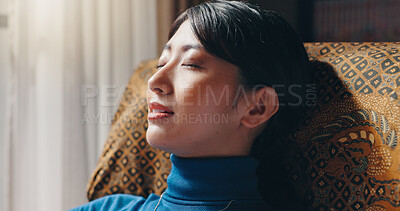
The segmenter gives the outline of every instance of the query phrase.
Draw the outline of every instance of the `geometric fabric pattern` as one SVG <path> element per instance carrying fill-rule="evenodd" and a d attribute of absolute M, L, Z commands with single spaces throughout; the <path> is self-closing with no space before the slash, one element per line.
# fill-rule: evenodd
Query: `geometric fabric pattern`
<path fill-rule="evenodd" d="M 298 145 L 298 155 L 287 156 L 287 168 L 293 183 L 297 188 L 300 196 L 305 196 L 309 209 L 316 210 L 400 210 L 400 149 L 398 142 L 400 131 L 400 85 L 400 43 L 311 43 L 305 45 L 310 58 L 313 62 L 316 75 L 318 79 L 316 106 L 311 109 L 303 124 L 290 139 Z"/>
<path fill-rule="evenodd" d="M 400 210 L 400 149 L 398 145 L 400 129 L 400 43 L 325 43 L 306 43 L 305 47 L 313 64 L 313 70 L 317 79 L 316 84 L 307 91 L 306 99 L 311 106 L 304 120 L 295 132 L 284 138 L 288 146 L 283 152 L 286 175 L 309 210 Z M 115 117 L 101 157 L 87 187 L 87 195 L 89 200 L 116 193 L 124 193 L 145 196 L 151 193 L 161 194 L 166 188 L 166 180 L 170 170 L 169 154 L 149 146 L 146 141 L 147 117 L 147 105 L 146 98 L 147 80 L 155 71 L 156 59 L 141 64 L 130 79 Z"/>

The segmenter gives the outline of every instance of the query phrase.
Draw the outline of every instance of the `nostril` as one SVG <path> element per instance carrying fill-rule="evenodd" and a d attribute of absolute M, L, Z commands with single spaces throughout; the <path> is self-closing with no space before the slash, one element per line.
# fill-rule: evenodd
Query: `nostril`
<path fill-rule="evenodd" d="M 156 93 L 163 93 L 163 90 L 161 88 L 155 87 L 156 88 L 152 88 L 152 91 Z"/>
<path fill-rule="evenodd" d="M 161 86 L 154 86 L 150 88 L 151 90 L 152 91 L 157 94 L 167 95 L 172 93 L 172 88 L 171 86 L 166 84 L 162 84 Z"/>

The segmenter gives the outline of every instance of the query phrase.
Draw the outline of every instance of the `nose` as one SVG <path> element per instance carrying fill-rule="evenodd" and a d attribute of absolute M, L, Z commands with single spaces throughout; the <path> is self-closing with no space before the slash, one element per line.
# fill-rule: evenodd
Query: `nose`
<path fill-rule="evenodd" d="M 153 92 L 158 95 L 168 95 L 172 93 L 173 92 L 173 88 L 171 80 L 171 74 L 166 67 L 167 66 L 161 67 L 154 75 L 149 78 L 148 82 L 148 86 L 149 90 Z"/>

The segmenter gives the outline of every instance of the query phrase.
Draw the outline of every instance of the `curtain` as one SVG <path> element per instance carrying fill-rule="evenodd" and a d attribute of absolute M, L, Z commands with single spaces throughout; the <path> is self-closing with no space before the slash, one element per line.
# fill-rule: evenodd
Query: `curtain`
<path fill-rule="evenodd" d="M 0 6 L 6 6 L 7 28 L 5 34 L 0 30 L 0 39 L 7 37 L 1 43 L 0 60 L 9 65 L 1 65 L 1 80 L 6 82 L 0 93 L 6 95 L 1 101 L 2 129 L 0 150 L 2 154 L 0 192 L 1 190 L 0 210 L 18 211 L 23 210 L 65 210 L 87 202 L 85 189 L 87 181 L 95 166 L 107 136 L 111 121 L 125 87 L 134 69 L 141 61 L 156 58 L 158 46 L 157 25 L 157 0 L 0 0 Z"/>
<path fill-rule="evenodd" d="M 9 130 L 10 121 L 9 123 L 9 112 L 5 112 L 6 110 L 10 110 L 10 103 L 8 95 L 9 95 L 10 85 L 9 79 L 11 78 L 9 74 L 10 62 L 8 58 L 8 54 L 9 50 L 7 45 L 9 42 L 8 29 L 7 2 L 4 0 L 0 0 L 0 210 L 6 210 L 5 205 L 8 197 L 7 192 L 6 185 L 8 182 L 8 175 L 4 174 L 9 168 L 9 164 L 6 159 L 9 157 L 9 142 L 5 142 L 8 138 L 8 133 L 5 132 Z"/>

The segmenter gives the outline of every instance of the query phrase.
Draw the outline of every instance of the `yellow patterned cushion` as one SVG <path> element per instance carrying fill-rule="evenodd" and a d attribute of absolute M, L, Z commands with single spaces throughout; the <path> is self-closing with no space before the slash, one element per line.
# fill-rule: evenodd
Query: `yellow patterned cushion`
<path fill-rule="evenodd" d="M 299 148 L 298 153 L 288 156 L 287 167 L 290 177 L 311 208 L 317 210 L 389 210 L 400 209 L 400 149 L 398 145 L 398 135 L 400 131 L 400 102 L 398 98 L 400 81 L 400 71 L 399 67 L 400 55 L 400 43 L 314 43 L 305 45 L 311 60 L 317 60 L 322 62 L 314 61 L 316 74 L 318 78 L 318 94 L 317 105 L 309 114 L 300 129 L 291 138 L 297 143 Z"/>
<path fill-rule="evenodd" d="M 304 122 L 295 133 L 286 138 L 288 143 L 283 162 L 288 175 L 300 197 L 304 197 L 309 209 L 324 210 L 386 210 L 400 209 L 400 154 L 397 141 L 400 130 L 400 101 L 398 97 L 400 81 L 400 43 L 306 43 L 305 47 L 314 65 L 314 70 L 318 79 L 316 88 L 311 87 L 306 98 L 310 104 L 317 103 L 310 110 Z M 146 196 L 150 193 L 161 194 L 166 187 L 166 179 L 170 169 L 169 154 L 153 148 L 146 143 L 145 136 L 147 125 L 146 82 L 155 70 L 156 60 L 142 63 L 130 80 L 114 120 L 100 160 L 88 184 L 88 199 L 92 200 L 109 194 L 124 193 Z M 278 196 L 284 200 L 286 196 Z"/>

